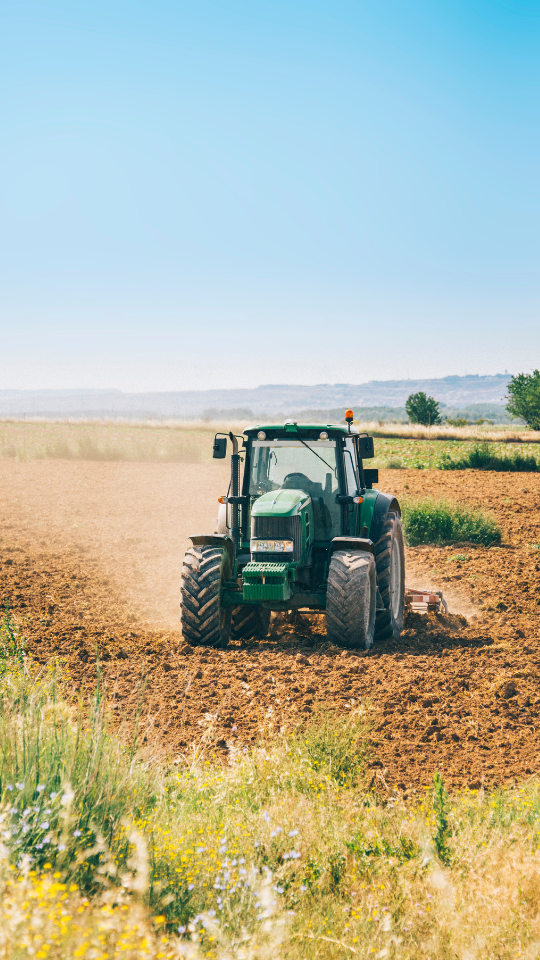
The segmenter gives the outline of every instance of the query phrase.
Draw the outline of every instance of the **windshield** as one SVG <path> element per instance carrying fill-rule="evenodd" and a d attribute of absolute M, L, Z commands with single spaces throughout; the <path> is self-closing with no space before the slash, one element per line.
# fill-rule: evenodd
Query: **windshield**
<path fill-rule="evenodd" d="M 339 533 L 340 521 L 340 511 L 336 499 L 338 484 L 335 441 L 280 441 L 254 441 L 252 445 L 251 470 L 249 494 L 256 497 L 281 488 L 302 490 L 311 496 L 313 505 L 316 540 L 327 540 Z"/>

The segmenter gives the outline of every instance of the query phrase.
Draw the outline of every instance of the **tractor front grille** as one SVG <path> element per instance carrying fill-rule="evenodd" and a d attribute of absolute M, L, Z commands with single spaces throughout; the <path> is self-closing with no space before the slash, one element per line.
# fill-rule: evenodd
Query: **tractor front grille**
<path fill-rule="evenodd" d="M 287 540 L 292 540 L 294 544 L 294 553 L 284 555 L 282 559 L 300 561 L 302 553 L 302 530 L 301 517 L 297 515 L 292 517 L 271 517 L 258 516 L 252 518 L 252 538 L 258 539 Z M 276 562 L 278 554 L 253 554 L 255 560 Z"/>

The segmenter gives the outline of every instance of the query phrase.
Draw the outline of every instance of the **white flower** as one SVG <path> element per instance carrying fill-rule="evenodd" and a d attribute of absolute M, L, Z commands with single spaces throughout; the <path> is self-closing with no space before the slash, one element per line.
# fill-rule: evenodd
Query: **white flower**
<path fill-rule="evenodd" d="M 186 932 L 186 927 L 184 926 L 179 926 L 178 931 L 181 935 L 182 934 Z"/>
<path fill-rule="evenodd" d="M 289 837 L 291 837 L 296 836 L 299 832 L 298 828 L 293 830 L 289 832 Z"/>
<path fill-rule="evenodd" d="M 25 786 L 25 784 L 23 783 L 17 783 L 16 786 L 18 790 L 23 790 Z"/>
<path fill-rule="evenodd" d="M 36 788 L 38 792 L 42 792 L 45 788 L 45 785 L 42 784 L 38 785 L 37 788 Z M 10 789 L 12 789 L 11 787 Z"/>
<path fill-rule="evenodd" d="M 79 830 L 75 830 L 73 834 L 74 837 L 80 837 L 82 832 Z"/>
<path fill-rule="evenodd" d="M 47 830 L 49 827 L 49 823 L 48 821 L 44 821 L 40 826 L 41 829 L 43 830 Z"/>
<path fill-rule="evenodd" d="M 194 884 L 192 883 L 188 885 L 188 890 L 190 890 L 194 889 Z"/>

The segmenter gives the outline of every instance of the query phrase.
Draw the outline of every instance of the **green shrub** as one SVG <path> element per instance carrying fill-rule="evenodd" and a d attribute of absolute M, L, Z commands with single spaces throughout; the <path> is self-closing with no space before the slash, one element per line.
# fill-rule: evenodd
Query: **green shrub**
<path fill-rule="evenodd" d="M 402 516 L 405 535 L 408 544 L 412 546 L 429 543 L 440 544 L 461 541 L 489 545 L 500 543 L 502 534 L 494 519 L 479 511 L 471 511 L 445 501 L 438 501 L 426 498 L 418 501 L 408 500 L 402 502 Z"/>
<path fill-rule="evenodd" d="M 443 455 L 439 463 L 439 468 L 447 470 L 469 469 L 517 472 L 537 472 L 540 468 L 540 464 L 533 455 L 523 455 L 518 452 L 511 455 L 498 455 L 491 450 L 489 444 L 485 442 L 474 446 L 466 456 L 458 460 L 454 460 L 447 454 Z"/>

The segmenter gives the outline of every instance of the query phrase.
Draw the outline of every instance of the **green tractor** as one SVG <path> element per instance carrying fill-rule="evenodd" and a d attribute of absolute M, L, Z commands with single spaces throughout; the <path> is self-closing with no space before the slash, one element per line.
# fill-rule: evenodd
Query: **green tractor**
<path fill-rule="evenodd" d="M 374 457 L 373 438 L 354 428 L 352 411 L 347 411 L 345 425 L 302 424 L 295 422 L 249 427 L 242 436 L 215 434 L 213 457 L 225 458 L 228 438 L 232 444 L 231 477 L 228 496 L 221 497 L 216 533 L 191 536 L 192 547 L 187 551 L 183 565 L 181 607 L 183 636 L 191 645 L 224 648 L 231 639 L 263 638 L 268 633 L 271 611 L 308 610 L 326 614 L 327 637 L 331 642 L 348 648 L 368 649 L 376 639 L 398 638 L 403 626 L 405 587 L 404 545 L 399 504 L 393 496 L 373 489 L 378 480 L 378 470 L 364 468 L 364 460 Z"/>

